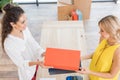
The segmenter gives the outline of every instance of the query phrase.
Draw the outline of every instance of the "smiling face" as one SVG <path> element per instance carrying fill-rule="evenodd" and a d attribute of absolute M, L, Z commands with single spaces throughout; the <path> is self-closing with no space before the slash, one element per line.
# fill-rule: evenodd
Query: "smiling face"
<path fill-rule="evenodd" d="M 22 31 L 26 29 L 26 18 L 25 14 L 21 14 L 21 16 L 20 16 L 18 21 L 15 23 L 11 22 L 11 24 L 14 30 L 15 29 L 19 31 Z"/>

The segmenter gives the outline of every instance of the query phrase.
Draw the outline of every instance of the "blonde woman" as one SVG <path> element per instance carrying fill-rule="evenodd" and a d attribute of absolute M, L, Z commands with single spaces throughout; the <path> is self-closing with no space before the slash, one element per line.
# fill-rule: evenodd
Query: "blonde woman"
<path fill-rule="evenodd" d="M 77 72 L 83 74 L 88 74 L 90 78 L 90 80 L 118 80 L 119 73 L 120 69 L 120 22 L 117 17 L 113 16 L 114 15 L 110 15 L 108 16 L 107 16 L 101 19 L 98 24 L 99 24 L 101 38 L 100 39 L 100 43 L 96 49 L 93 54 L 86 56 L 83 57 L 83 59 L 92 59 L 91 63 L 90 64 L 90 69 L 82 68 L 80 69 L 82 70 Z"/>

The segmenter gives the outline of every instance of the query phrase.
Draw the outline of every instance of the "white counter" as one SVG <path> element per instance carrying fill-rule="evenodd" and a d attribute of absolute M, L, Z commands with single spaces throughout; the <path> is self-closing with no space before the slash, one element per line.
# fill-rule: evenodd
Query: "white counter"
<path fill-rule="evenodd" d="M 83 22 L 81 21 L 54 21 L 50 22 L 44 22 L 42 27 L 41 29 L 41 33 L 40 44 L 45 50 L 48 47 L 61 48 L 66 49 L 79 50 L 81 51 L 81 55 L 85 55 L 87 54 L 86 47 L 86 38 L 85 36 Z M 48 74 L 48 70 L 47 69 L 43 69 L 39 68 L 37 75 L 37 80 L 39 80 L 39 78 L 43 78 L 52 77 L 57 79 L 55 80 L 65 80 L 66 76 L 73 75 L 81 75 L 77 73 L 68 74 L 52 75 L 52 76 Z M 83 62 L 82 65 L 82 67 L 84 67 L 88 66 L 88 62 Z M 86 79 L 87 77 L 82 75 L 84 78 L 84 80 L 88 80 Z"/>

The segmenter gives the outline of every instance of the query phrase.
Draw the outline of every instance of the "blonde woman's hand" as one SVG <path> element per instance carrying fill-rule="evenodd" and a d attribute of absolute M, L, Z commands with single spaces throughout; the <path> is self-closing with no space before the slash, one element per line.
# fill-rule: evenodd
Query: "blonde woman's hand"
<path fill-rule="evenodd" d="M 85 74 L 90 74 L 91 72 L 89 69 L 85 68 L 80 68 L 80 70 L 75 72 L 78 72 L 76 73 Z"/>

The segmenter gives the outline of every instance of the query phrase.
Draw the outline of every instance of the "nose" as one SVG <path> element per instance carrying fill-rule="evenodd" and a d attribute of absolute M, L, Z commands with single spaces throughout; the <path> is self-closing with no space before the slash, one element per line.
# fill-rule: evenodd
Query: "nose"
<path fill-rule="evenodd" d="M 99 33 L 100 34 L 101 34 L 100 30 Z"/>

